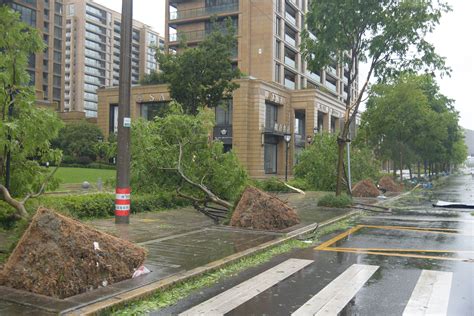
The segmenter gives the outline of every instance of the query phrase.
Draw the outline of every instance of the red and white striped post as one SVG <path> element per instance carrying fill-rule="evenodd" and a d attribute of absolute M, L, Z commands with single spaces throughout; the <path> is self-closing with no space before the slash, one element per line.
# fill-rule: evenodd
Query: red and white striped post
<path fill-rule="evenodd" d="M 130 188 L 116 188 L 115 210 L 115 215 L 116 217 L 120 217 L 122 223 L 128 221 L 128 218 L 130 214 L 130 195 L 131 191 Z"/>

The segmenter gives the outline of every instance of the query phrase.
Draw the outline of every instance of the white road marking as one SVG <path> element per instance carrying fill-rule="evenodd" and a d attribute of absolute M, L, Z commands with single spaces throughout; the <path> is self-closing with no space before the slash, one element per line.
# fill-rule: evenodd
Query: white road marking
<path fill-rule="evenodd" d="M 314 315 L 337 315 L 357 293 L 376 271 L 380 266 L 354 264 L 346 270 L 319 292 L 292 314 L 293 316 Z"/>
<path fill-rule="evenodd" d="M 294 259 L 290 259 L 282 263 L 218 295 L 180 314 L 181 315 L 222 315 L 230 311 L 261 293 L 276 284 L 312 263 L 312 260 Z"/>
<path fill-rule="evenodd" d="M 452 279 L 452 272 L 448 272 L 423 270 L 419 278 L 408 303 L 404 311 L 403 316 L 428 315 L 447 315 L 447 313 Z"/>

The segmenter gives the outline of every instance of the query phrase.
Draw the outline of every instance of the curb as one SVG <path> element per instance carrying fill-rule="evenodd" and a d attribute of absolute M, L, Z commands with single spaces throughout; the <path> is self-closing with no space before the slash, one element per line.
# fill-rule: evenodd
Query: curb
<path fill-rule="evenodd" d="M 289 233 L 281 238 L 264 243 L 260 245 L 229 256 L 224 258 L 193 269 L 188 271 L 182 272 L 133 290 L 118 294 L 116 296 L 82 307 L 65 310 L 60 313 L 62 315 L 96 315 L 105 310 L 117 305 L 122 304 L 149 296 L 160 290 L 164 290 L 174 285 L 202 275 L 220 268 L 248 256 L 278 245 L 301 235 L 311 232 L 320 227 L 326 226 L 353 216 L 362 212 L 357 210 L 324 222 L 320 224 L 314 223 Z"/>

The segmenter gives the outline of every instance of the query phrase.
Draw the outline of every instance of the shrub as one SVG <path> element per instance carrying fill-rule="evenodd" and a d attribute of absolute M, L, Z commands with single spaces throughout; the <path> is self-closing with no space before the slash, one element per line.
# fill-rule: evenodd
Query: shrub
<path fill-rule="evenodd" d="M 65 161 L 61 162 L 61 167 L 80 168 L 100 169 L 103 169 L 116 170 L 116 165 L 112 164 L 103 163 L 97 162 L 93 162 L 86 165 L 82 165 L 77 163 L 65 163 L 63 162 Z"/>
<path fill-rule="evenodd" d="M 78 219 L 91 218 L 100 218 L 114 215 L 115 203 L 115 195 L 106 193 L 93 194 L 58 196 L 49 195 L 34 199 L 29 200 L 26 205 L 28 212 L 34 213 L 39 206 L 53 209 L 56 211 Z M 159 192 L 161 193 L 141 195 L 141 194 L 132 195 L 131 202 L 131 213 L 137 213 L 167 209 L 189 205 L 189 201 L 176 197 L 175 193 L 165 192 Z M 9 215 L 14 212 L 12 208 L 4 202 L 0 202 L 0 220 L 1 226 L 8 228 L 14 222 L 10 222 Z"/>
<path fill-rule="evenodd" d="M 339 196 L 335 196 L 334 194 L 328 194 L 321 197 L 322 198 L 318 200 L 318 206 L 332 207 L 339 208 L 345 208 L 350 207 L 350 206 L 352 202 L 351 198 L 347 195 L 343 194 Z"/>
<path fill-rule="evenodd" d="M 284 185 L 282 181 L 275 177 L 265 179 L 261 180 L 254 180 L 254 183 L 256 187 L 264 191 L 271 192 L 288 192 L 292 191 L 291 189 Z"/>
<path fill-rule="evenodd" d="M 309 184 L 307 183 L 305 179 L 301 178 L 295 178 L 288 181 L 288 184 L 296 188 L 300 189 L 304 191 L 309 190 L 311 190 L 311 188 Z"/>

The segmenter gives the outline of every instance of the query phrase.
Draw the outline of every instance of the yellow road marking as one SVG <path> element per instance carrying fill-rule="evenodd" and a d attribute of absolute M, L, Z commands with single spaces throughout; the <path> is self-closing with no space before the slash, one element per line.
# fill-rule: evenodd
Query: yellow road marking
<path fill-rule="evenodd" d="M 436 256 L 420 255 L 412 254 L 390 253 L 384 252 L 364 251 L 360 251 L 354 250 L 356 251 L 348 250 L 341 250 L 338 248 L 326 248 L 320 250 L 326 251 L 341 252 L 345 252 L 361 254 L 368 254 L 377 255 L 390 256 L 403 257 L 416 258 L 427 259 L 442 260 L 459 261 L 463 261 L 470 260 L 472 259 L 466 258 L 456 258 L 444 257 Z"/>
<path fill-rule="evenodd" d="M 474 251 L 470 251 L 468 250 L 464 251 L 452 250 L 430 250 L 412 249 L 390 248 L 355 248 L 335 247 L 328 247 L 320 250 L 325 250 L 329 248 L 332 249 L 348 250 L 351 251 L 351 250 L 358 251 L 375 251 L 380 252 L 378 251 L 387 252 L 412 252 L 433 253 L 474 253 Z"/>
<path fill-rule="evenodd" d="M 346 237 L 355 232 L 363 227 L 363 225 L 358 225 L 342 233 L 323 243 L 314 249 L 316 250 L 323 249 L 327 247 L 345 237 Z"/>
<path fill-rule="evenodd" d="M 385 226 L 365 225 L 361 225 L 365 228 L 381 229 L 390 230 L 402 230 L 419 232 L 432 233 L 443 234 L 447 234 L 451 235 L 460 234 L 459 230 L 449 229 L 426 228 L 409 227 L 399 226 Z"/>
<path fill-rule="evenodd" d="M 403 230 L 427 233 L 432 233 L 456 235 L 461 235 L 458 230 L 453 229 L 423 228 L 400 226 L 388 226 L 366 225 L 358 225 L 334 237 L 314 248 L 315 250 L 339 252 L 344 252 L 364 254 L 405 257 L 426 259 L 459 261 L 474 260 L 471 258 L 455 258 L 436 256 L 413 254 L 408 253 L 411 252 L 436 253 L 474 253 L 474 251 L 439 250 L 405 249 L 381 248 L 356 248 L 334 247 L 330 247 L 331 245 L 363 228 L 385 229 L 390 230 Z"/>
<path fill-rule="evenodd" d="M 388 226 L 382 225 L 359 225 L 365 227 L 372 228 L 391 229 L 406 229 L 419 230 L 438 231 L 449 231 L 456 232 L 460 231 L 456 229 L 440 228 L 433 228 L 435 227 L 424 228 L 409 226 L 402 226 L 386 225 Z"/>

